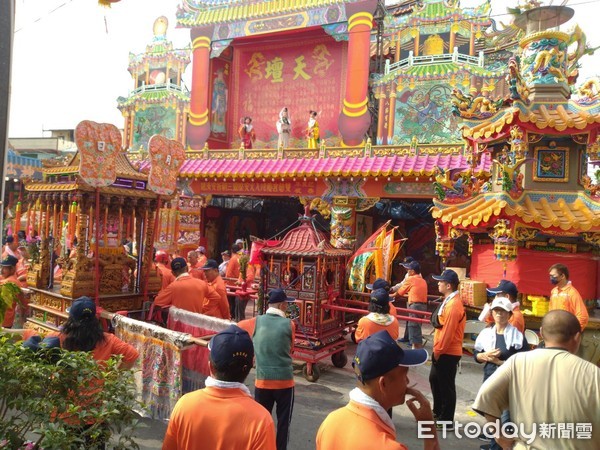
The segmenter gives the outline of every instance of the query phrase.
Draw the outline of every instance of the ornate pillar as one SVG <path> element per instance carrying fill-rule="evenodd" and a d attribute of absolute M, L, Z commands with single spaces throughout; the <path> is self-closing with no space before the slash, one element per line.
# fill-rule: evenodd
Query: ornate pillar
<path fill-rule="evenodd" d="M 195 150 L 202 149 L 210 133 L 210 129 L 208 109 L 209 76 L 210 60 L 210 50 L 213 27 L 205 27 L 191 29 L 191 35 L 193 51 L 192 86 L 190 97 L 190 105 L 189 120 L 187 126 L 187 135 L 190 147 Z"/>
<path fill-rule="evenodd" d="M 356 210 L 358 198 L 335 196 L 333 199 L 333 203 L 331 211 L 331 223 L 330 227 L 331 233 L 330 242 L 335 248 L 349 249 L 353 248 L 356 238 Z"/>
<path fill-rule="evenodd" d="M 341 112 L 338 121 L 338 127 L 342 136 L 342 145 L 349 146 L 357 146 L 363 143 L 365 134 L 370 126 L 371 116 L 367 107 L 368 100 L 367 93 L 369 77 L 370 47 L 370 33 L 373 23 L 373 17 L 370 11 L 374 11 L 377 4 L 376 0 L 370 0 L 365 2 L 346 4 L 346 12 L 348 19 L 348 31 L 349 35 L 345 87 L 345 93 Z"/>
<path fill-rule="evenodd" d="M 454 52 L 455 42 L 456 33 L 459 27 L 455 24 L 453 24 L 450 29 L 449 44 L 449 46 L 448 53 L 452 53 Z"/>
<path fill-rule="evenodd" d="M 475 52 L 475 32 L 473 24 L 471 24 L 470 44 L 469 45 L 469 54 L 470 56 L 474 56 Z"/>
<path fill-rule="evenodd" d="M 382 145 L 384 140 L 384 135 L 385 129 L 384 131 L 385 118 L 385 107 L 386 101 L 385 88 L 381 86 L 379 92 L 376 96 L 379 102 L 378 109 L 378 121 L 376 141 L 378 145 Z"/>
<path fill-rule="evenodd" d="M 391 89 L 389 96 L 389 112 L 388 121 L 387 136 L 387 140 L 386 144 L 391 145 L 393 142 L 394 131 L 395 117 L 395 106 L 397 94 L 393 83 Z"/>
<path fill-rule="evenodd" d="M 414 28 L 411 32 L 411 33 L 414 38 L 414 47 L 413 56 L 419 56 L 420 36 L 420 34 L 418 28 Z"/>

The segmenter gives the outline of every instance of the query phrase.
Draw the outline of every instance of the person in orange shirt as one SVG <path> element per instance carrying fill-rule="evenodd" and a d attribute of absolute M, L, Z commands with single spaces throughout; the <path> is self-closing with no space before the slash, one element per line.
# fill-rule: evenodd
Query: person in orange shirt
<path fill-rule="evenodd" d="M 234 324 L 214 336 L 209 343 L 209 365 L 210 375 L 205 382 L 206 387 L 184 395 L 177 402 L 172 412 L 163 442 L 162 450 L 188 450 L 198 448 L 204 448 L 214 450 L 275 450 L 275 427 L 270 412 L 254 400 L 244 382 L 253 365 L 254 349 L 252 341 L 248 333 Z"/>
<path fill-rule="evenodd" d="M 122 359 L 119 367 L 123 369 L 132 368 L 140 353 L 131 345 L 118 338 L 113 334 L 104 332 L 101 324 L 96 315 L 96 306 L 94 300 L 85 296 L 74 300 L 68 310 L 69 316 L 60 332 L 50 332 L 45 339 L 56 337 L 60 340 L 60 347 L 66 350 L 75 351 L 90 352 L 95 360 L 102 364 L 114 355 L 122 355 Z M 89 391 L 77 393 L 80 402 L 91 402 L 94 392 L 101 388 L 102 382 L 97 380 L 89 380 Z M 97 438 L 92 440 L 86 437 L 85 448 L 105 448 L 104 442 L 111 432 L 107 430 Z M 64 420 L 75 425 L 80 425 L 80 419 L 76 416 L 63 417 Z"/>
<path fill-rule="evenodd" d="M 382 278 L 378 278 L 371 284 L 366 284 L 365 286 L 368 290 L 373 291 L 379 289 L 383 289 L 390 292 L 390 285 L 388 281 Z M 396 308 L 394 304 L 395 298 L 390 295 L 390 304 L 389 302 L 390 309 L 389 314 L 395 317 L 397 314 Z"/>
<path fill-rule="evenodd" d="M 16 267 L 18 263 L 18 259 L 11 255 L 9 255 L 4 258 L 0 264 L 1 266 L 1 271 L 2 279 L 0 280 L 0 284 L 12 282 L 18 286 L 20 291 L 21 285 L 16 275 Z M 18 295 L 17 301 L 13 302 L 10 308 L 6 310 L 2 326 L 6 328 L 11 328 L 14 324 L 16 312 L 16 308 L 21 308 L 24 314 L 27 307 L 27 304 L 22 293 Z"/>
<path fill-rule="evenodd" d="M 275 289 L 268 293 L 268 301 L 269 307 L 265 314 L 239 322 L 239 327 L 246 330 L 252 338 L 256 354 L 255 399 L 271 413 L 276 403 L 277 427 L 277 434 L 276 438 L 277 450 L 286 450 L 289 438 L 289 426 L 291 421 L 294 399 L 294 381 L 292 361 L 292 356 L 295 339 L 295 323 L 286 317 L 285 312 L 290 302 L 294 302 L 294 298 L 289 298 L 283 289 Z"/>
<path fill-rule="evenodd" d="M 419 424 L 419 428 L 430 436 L 423 439 L 424 450 L 439 449 L 431 407 L 424 395 L 419 391 L 409 386 L 408 372 L 410 367 L 422 365 L 427 361 L 428 355 L 425 349 L 403 350 L 388 332 L 384 330 L 371 335 L 358 344 L 352 366 L 358 379 L 355 389 L 349 393 L 350 400 L 347 405 L 329 414 L 319 428 L 316 438 L 316 450 L 368 450 L 372 449 L 393 450 L 407 450 L 406 446 L 396 441 L 396 429 L 390 417 L 386 414 L 386 410 L 405 403 Z M 412 396 L 406 401 L 406 395 Z"/>
<path fill-rule="evenodd" d="M 454 270 L 445 269 L 440 276 L 432 276 L 438 283 L 439 292 L 444 295 L 444 299 L 438 308 L 432 315 L 432 323 L 437 322 L 438 326 L 435 331 L 433 348 L 432 363 L 429 379 L 433 396 L 434 403 L 433 408 L 434 416 L 437 421 L 436 426 L 440 429 L 444 428 L 449 431 L 454 430 L 454 416 L 456 405 L 456 390 L 455 381 L 458 365 L 462 355 L 462 345 L 466 321 L 466 317 L 463 304 L 458 294 L 459 278 Z"/>
<path fill-rule="evenodd" d="M 208 259 L 202 269 L 204 270 L 206 279 L 209 286 L 213 287 L 220 296 L 220 301 L 217 303 L 209 303 L 206 299 L 204 304 L 202 314 L 227 320 L 231 319 L 227 295 L 226 286 L 224 281 L 219 274 L 219 264 L 214 260 Z"/>
<path fill-rule="evenodd" d="M 198 255 L 198 264 L 202 267 L 205 265 L 208 258 L 206 254 L 206 250 L 204 246 L 199 246 L 196 250 L 196 251 Z"/>
<path fill-rule="evenodd" d="M 161 289 L 164 289 L 171 284 L 175 280 L 175 276 L 173 274 L 171 270 L 168 266 L 169 262 L 169 256 L 165 251 L 160 250 L 156 252 L 155 259 L 156 266 L 159 274 L 162 280 L 162 284 Z"/>
<path fill-rule="evenodd" d="M 231 250 L 231 257 L 227 265 L 225 277 L 230 278 L 238 280 L 240 274 L 239 253 L 242 247 L 237 244 L 233 244 Z"/>
<path fill-rule="evenodd" d="M 190 251 L 187 256 L 188 260 L 188 273 L 193 277 L 198 279 L 205 280 L 205 274 L 202 268 L 204 264 L 199 262 L 199 256 L 197 251 Z"/>
<path fill-rule="evenodd" d="M 202 313 L 202 309 L 205 301 L 218 303 L 220 299 L 220 295 L 211 287 L 205 281 L 191 277 L 188 272 L 188 267 L 184 258 L 178 257 L 171 262 L 171 270 L 177 279 L 167 287 L 159 292 L 154 301 L 154 306 L 162 308 L 166 308 L 172 306 L 189 311 L 197 313 Z"/>
<path fill-rule="evenodd" d="M 420 265 L 418 261 L 413 260 L 409 262 L 400 264 L 407 270 L 407 276 L 403 281 L 392 288 L 391 293 L 396 295 L 395 296 L 408 294 L 407 307 L 412 310 L 417 311 L 427 311 L 427 282 L 422 278 Z M 407 321 L 408 337 L 410 343 L 413 349 L 422 348 L 423 346 L 422 328 L 420 322 Z M 409 313 L 409 317 L 422 319 L 424 316 L 420 314 Z"/>
<path fill-rule="evenodd" d="M 489 296 L 496 297 L 507 297 L 511 301 L 513 308 L 509 323 L 523 333 L 525 329 L 525 321 L 523 315 L 520 310 L 520 305 L 518 299 L 518 290 L 516 285 L 512 282 L 508 280 L 500 280 L 497 287 L 486 289 Z M 482 320 L 489 324 L 494 324 L 494 319 L 491 313 L 491 303 L 487 303 L 484 306 L 479 320 Z"/>
<path fill-rule="evenodd" d="M 564 264 L 555 264 L 549 268 L 550 279 L 551 283 L 556 286 L 552 289 L 550 298 L 549 311 L 556 310 L 565 310 L 575 315 L 580 323 L 582 332 L 584 331 L 589 319 L 589 314 L 581 296 L 577 290 L 569 280 L 569 270 Z"/>
<path fill-rule="evenodd" d="M 4 259 L 8 256 L 13 256 L 19 260 L 21 259 L 21 255 L 18 249 L 19 245 L 17 240 L 12 236 L 8 236 L 6 239 L 6 244 L 2 253 L 1 258 Z"/>
<path fill-rule="evenodd" d="M 379 331 L 386 330 L 394 339 L 398 339 L 399 335 L 399 325 L 396 317 L 389 314 L 390 300 L 389 293 L 384 289 L 377 289 L 371 293 L 368 309 L 369 314 L 361 318 L 358 323 L 355 334 L 355 338 L 357 343 L 363 340 L 369 336 Z"/>

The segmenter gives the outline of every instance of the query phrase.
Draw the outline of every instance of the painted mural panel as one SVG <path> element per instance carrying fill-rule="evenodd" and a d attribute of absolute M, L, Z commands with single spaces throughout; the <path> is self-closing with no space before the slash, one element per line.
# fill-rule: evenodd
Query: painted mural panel
<path fill-rule="evenodd" d="M 338 145 L 341 140 L 337 131 L 337 122 L 343 95 L 346 66 L 346 42 L 335 42 L 330 36 L 309 37 L 304 38 L 297 37 L 292 40 L 278 41 L 276 45 L 241 45 L 235 48 L 234 62 L 233 66 L 240 69 L 235 71 L 233 83 L 234 98 L 238 100 L 232 103 L 233 116 L 230 120 L 236 131 L 240 126 L 240 122 L 244 116 L 252 117 L 256 139 L 253 148 L 277 148 L 278 136 L 276 124 L 279 119 L 279 114 L 283 107 L 288 108 L 291 125 L 290 147 L 302 148 L 307 146 L 307 129 L 310 110 L 317 111 L 321 139 L 325 139 L 328 146 Z M 241 141 L 236 132 L 230 134 L 231 146 L 238 147 Z"/>
<path fill-rule="evenodd" d="M 227 113 L 228 109 L 227 105 L 230 95 L 229 89 L 231 69 L 231 62 L 225 57 L 215 58 L 211 60 L 211 88 L 209 97 L 210 101 L 210 131 L 211 129 L 210 139 L 218 141 L 226 144 L 228 141 Z M 230 54 L 230 51 L 224 53 Z"/>
<path fill-rule="evenodd" d="M 176 110 L 159 106 L 152 106 L 145 109 L 138 110 L 135 115 L 134 124 L 134 131 L 133 148 L 138 150 L 140 146 L 147 148 L 150 137 L 156 134 L 161 135 L 169 139 L 175 139 L 176 119 Z"/>
<path fill-rule="evenodd" d="M 417 85 L 414 89 L 406 88 L 398 94 L 396 100 L 394 134 L 392 144 L 409 144 L 415 135 L 418 142 L 437 143 L 456 143 L 461 142 L 458 119 L 451 112 L 451 98 L 452 88 L 449 84 L 441 83 Z"/>

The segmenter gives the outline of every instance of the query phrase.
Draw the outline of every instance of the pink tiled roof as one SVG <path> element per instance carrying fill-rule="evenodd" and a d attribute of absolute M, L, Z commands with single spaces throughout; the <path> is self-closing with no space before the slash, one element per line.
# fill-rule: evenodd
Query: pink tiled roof
<path fill-rule="evenodd" d="M 309 223 L 304 222 L 298 227 L 289 231 L 278 245 L 266 247 L 262 249 L 262 253 L 279 255 L 283 254 L 293 256 L 316 256 L 320 255 L 335 256 L 349 256 L 352 252 L 349 250 L 337 249 L 331 245 L 325 233 L 316 229 Z"/>
<path fill-rule="evenodd" d="M 230 178 L 254 178 L 271 177 L 284 178 L 309 176 L 313 177 L 342 176 L 433 176 L 436 166 L 446 170 L 471 166 L 464 155 L 431 155 L 401 156 L 395 155 L 390 156 L 330 158 L 264 159 L 243 160 L 235 159 L 188 159 L 184 162 L 180 171 L 180 176 L 195 178 L 209 177 Z M 480 164 L 475 168 L 475 176 L 484 173 L 489 173 L 492 163 L 489 153 L 483 153 Z M 142 171 L 147 162 L 142 164 Z"/>

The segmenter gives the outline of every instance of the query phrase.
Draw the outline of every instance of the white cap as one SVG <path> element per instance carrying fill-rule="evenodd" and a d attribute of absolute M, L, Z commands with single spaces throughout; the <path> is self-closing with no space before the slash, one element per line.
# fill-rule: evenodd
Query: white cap
<path fill-rule="evenodd" d="M 496 308 L 500 308 L 503 309 L 508 312 L 512 312 L 513 310 L 513 305 L 509 299 L 505 297 L 496 297 L 492 302 L 490 309 L 492 310 Z"/>
<path fill-rule="evenodd" d="M 244 240 L 240 238 L 241 239 L 237 239 L 235 242 L 235 244 L 239 244 L 242 245 L 244 244 Z"/>

